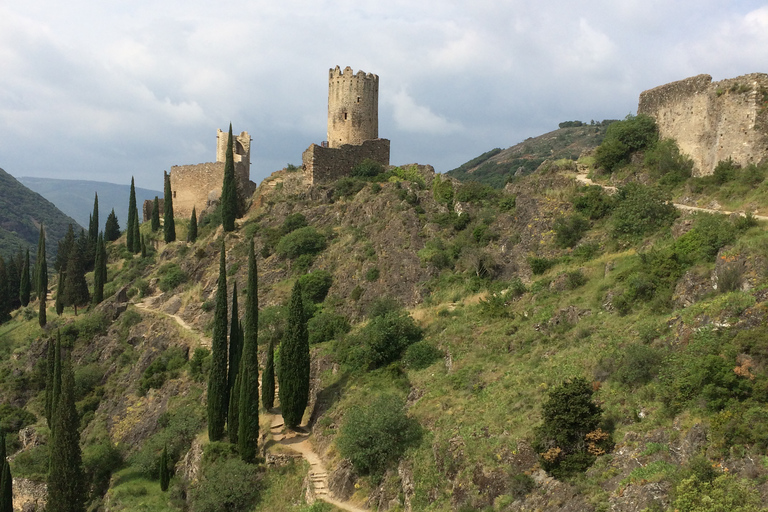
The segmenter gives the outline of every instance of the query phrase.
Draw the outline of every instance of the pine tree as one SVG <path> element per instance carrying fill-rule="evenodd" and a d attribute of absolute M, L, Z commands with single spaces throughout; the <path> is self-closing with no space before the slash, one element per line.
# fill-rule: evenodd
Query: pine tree
<path fill-rule="evenodd" d="M 259 388 L 258 375 L 259 371 L 258 358 L 258 279 L 253 240 L 251 239 L 249 247 L 248 260 L 248 271 L 245 310 L 245 325 L 243 331 L 244 335 L 240 365 L 240 393 L 238 403 L 239 412 L 238 429 L 238 447 L 242 460 L 248 463 L 255 462 L 257 453 L 259 433 Z"/>
<path fill-rule="evenodd" d="M 57 290 L 56 294 L 55 305 L 55 309 L 58 316 L 62 315 L 64 308 L 65 278 L 65 274 L 63 271 L 59 271 L 58 276 Z"/>
<path fill-rule="evenodd" d="M 30 265 L 29 249 L 27 248 L 21 276 L 21 280 L 19 292 L 19 296 L 21 304 L 24 307 L 28 306 L 31 296 Z"/>
<path fill-rule="evenodd" d="M 163 492 L 167 491 L 169 486 L 171 474 L 168 452 L 167 451 L 167 444 L 163 449 L 161 456 L 160 465 L 160 487 Z"/>
<path fill-rule="evenodd" d="M 159 203 L 159 196 L 155 196 L 151 216 L 151 230 L 154 232 L 158 231 L 160 227 Z"/>
<path fill-rule="evenodd" d="M 9 464 L 7 460 L 5 432 L 0 429 L 0 512 L 13 512 L 13 491 L 12 486 L 13 482 Z"/>
<path fill-rule="evenodd" d="M 211 367 L 208 385 L 208 429 L 210 442 L 222 440 L 228 412 L 228 402 L 229 394 L 227 370 L 227 296 L 226 273 L 226 254 L 224 240 L 222 237 L 220 260 L 220 269 L 217 288 L 212 341 Z"/>
<path fill-rule="evenodd" d="M 262 406 L 268 411 L 274 407 L 275 391 L 274 355 L 274 347 L 273 342 L 270 338 L 267 351 L 267 357 L 262 377 Z"/>
<path fill-rule="evenodd" d="M 164 240 L 167 244 L 176 240 L 176 234 L 174 217 L 170 176 L 164 171 Z"/>
<path fill-rule="evenodd" d="M 61 367 L 61 392 L 53 414 L 53 423 L 52 440 L 50 450 L 50 462 L 48 480 L 48 494 L 46 510 L 50 512 L 84 512 L 87 489 L 83 472 L 81 452 L 79 442 L 79 420 L 75 405 L 74 377 L 71 366 L 68 360 L 63 360 Z"/>
<path fill-rule="evenodd" d="M 126 247 L 130 252 L 135 254 L 140 250 L 139 241 L 135 239 L 137 232 L 133 229 L 134 224 L 138 222 L 138 212 L 136 200 L 136 195 L 135 191 L 134 178 L 132 177 L 131 181 L 129 201 L 128 217 L 126 229 Z"/>
<path fill-rule="evenodd" d="M 299 426 L 308 401 L 310 360 L 307 325 L 302 299 L 301 286 L 297 280 L 293 288 L 289 304 L 287 326 L 281 345 L 280 362 L 278 375 L 280 381 L 279 396 L 285 425 L 292 429 Z"/>
<path fill-rule="evenodd" d="M 105 241 L 109 242 L 117 240 L 120 236 L 120 227 L 115 213 L 113 208 L 111 212 L 108 216 L 106 221 L 104 234 L 105 238 Z"/>
<path fill-rule="evenodd" d="M 0 323 L 4 322 L 10 318 L 9 314 L 11 310 L 10 307 L 9 294 L 10 292 L 5 260 L 0 255 Z"/>
<path fill-rule="evenodd" d="M 47 316 L 46 307 L 48 288 L 48 273 L 46 255 L 45 235 L 43 226 L 41 225 L 37 251 L 35 281 L 37 294 L 39 301 L 39 305 L 38 318 L 40 327 L 44 327 L 47 322 Z"/>
<path fill-rule="evenodd" d="M 107 276 L 107 257 L 103 233 L 99 233 L 96 246 L 96 256 L 94 268 L 94 290 L 92 298 L 92 304 L 96 305 L 103 301 L 103 291 Z"/>
<path fill-rule="evenodd" d="M 65 278 L 63 304 L 66 306 L 73 306 L 76 317 L 77 311 L 78 306 L 88 306 L 90 299 L 87 283 L 85 277 L 85 271 L 82 253 L 80 246 L 74 245 L 68 258 Z"/>
<path fill-rule="evenodd" d="M 227 144 L 224 173 L 221 196 L 221 212 L 223 228 L 225 232 L 234 231 L 235 227 L 235 222 L 238 212 L 238 202 L 236 185 L 235 180 L 235 174 L 232 127 L 230 122 L 229 131 L 229 136 Z"/>
<path fill-rule="evenodd" d="M 191 243 L 197 242 L 196 241 L 198 233 L 197 219 L 195 206 L 193 206 L 188 233 L 187 241 Z"/>

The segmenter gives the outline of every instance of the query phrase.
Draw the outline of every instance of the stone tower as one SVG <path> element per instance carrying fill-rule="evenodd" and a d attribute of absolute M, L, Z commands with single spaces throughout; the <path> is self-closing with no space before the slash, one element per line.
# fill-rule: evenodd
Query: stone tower
<path fill-rule="evenodd" d="M 233 148 L 234 163 L 241 163 L 249 174 L 250 162 L 250 150 L 251 138 L 248 132 L 243 131 L 238 135 L 234 135 Z M 226 153 L 228 141 L 228 132 L 217 129 L 217 139 L 216 162 L 226 162 Z"/>
<path fill-rule="evenodd" d="M 337 148 L 346 144 L 359 145 L 368 140 L 378 139 L 378 100 L 379 78 L 376 74 L 359 71 L 356 75 L 348 65 L 342 72 L 339 65 L 329 71 L 328 121 L 327 138 L 330 148 Z"/>

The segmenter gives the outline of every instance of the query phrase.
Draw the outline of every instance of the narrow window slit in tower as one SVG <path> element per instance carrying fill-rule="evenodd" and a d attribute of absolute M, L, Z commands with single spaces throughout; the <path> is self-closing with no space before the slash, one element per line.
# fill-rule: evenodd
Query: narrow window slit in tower
<path fill-rule="evenodd" d="M 360 98 L 358 95 L 357 99 L 357 103 L 360 103 Z"/>
<path fill-rule="evenodd" d="M 343 115 L 345 121 L 346 119 L 347 121 L 347 115 L 346 111 Z"/>

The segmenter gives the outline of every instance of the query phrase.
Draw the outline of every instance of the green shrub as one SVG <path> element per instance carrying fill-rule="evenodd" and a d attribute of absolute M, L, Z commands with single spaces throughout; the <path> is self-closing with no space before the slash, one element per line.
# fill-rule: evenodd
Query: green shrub
<path fill-rule="evenodd" d="M 380 271 L 378 267 L 372 267 L 366 272 L 365 277 L 366 281 L 372 282 L 378 280 L 380 276 Z"/>
<path fill-rule="evenodd" d="M 662 356 L 657 350 L 647 345 L 639 344 L 632 344 L 622 349 L 618 358 L 619 363 L 613 376 L 614 379 L 623 384 L 632 387 L 643 385 L 651 381 L 657 374 L 662 361 Z"/>
<path fill-rule="evenodd" d="M 717 184 L 722 185 L 728 182 L 735 180 L 737 173 L 741 168 L 739 164 L 733 161 L 730 156 L 727 160 L 719 161 L 713 172 L 713 178 Z"/>
<path fill-rule="evenodd" d="M 580 241 L 584 234 L 589 228 L 589 223 L 585 218 L 578 214 L 573 214 L 566 217 L 558 217 L 553 224 L 553 229 L 555 233 L 555 244 L 561 248 L 572 248 Z"/>
<path fill-rule="evenodd" d="M 567 272 L 566 275 L 566 288 L 569 290 L 573 290 L 582 286 L 587 283 L 587 278 L 580 269 L 575 271 Z"/>
<path fill-rule="evenodd" d="M 36 416 L 30 412 L 10 404 L 5 403 L 0 405 L 0 428 L 7 433 L 16 432 L 23 428 L 36 422 Z"/>
<path fill-rule="evenodd" d="M 616 204 L 611 218 L 612 228 L 612 235 L 616 238 L 635 238 L 647 235 L 672 224 L 678 213 L 673 204 L 669 203 L 669 198 L 658 189 L 636 183 L 630 183 L 618 190 Z"/>
<path fill-rule="evenodd" d="M 178 374 L 178 370 L 186 364 L 187 360 L 187 351 L 181 347 L 171 347 L 166 350 L 160 355 L 153 360 L 143 373 L 139 383 L 138 392 L 139 396 L 144 396 L 148 390 L 153 388 L 160 389 L 167 379 L 177 378 Z"/>
<path fill-rule="evenodd" d="M 303 227 L 306 227 L 308 224 L 306 218 L 302 213 L 297 212 L 288 215 L 283 222 L 280 228 L 281 235 L 284 235 Z"/>
<path fill-rule="evenodd" d="M 740 479 L 735 476 L 722 474 L 710 482 L 700 481 L 695 475 L 684 479 L 676 486 L 672 506 L 674 510 L 681 512 L 718 512 L 722 511 L 737 512 L 755 512 L 762 510 L 760 494 L 754 483 L 746 479 Z"/>
<path fill-rule="evenodd" d="M 484 200 L 488 200 L 495 199 L 499 193 L 490 186 L 474 181 L 468 181 L 461 184 L 455 191 L 454 199 L 459 202 L 478 202 Z"/>
<path fill-rule="evenodd" d="M 629 162 L 630 155 L 634 152 L 642 150 L 652 146 L 658 141 L 658 131 L 655 120 L 647 115 L 641 114 L 637 116 L 628 115 L 624 120 L 610 124 L 606 132 L 605 138 L 595 152 L 595 162 L 597 166 L 611 172 L 615 170 Z"/>
<path fill-rule="evenodd" d="M 384 172 L 384 166 L 380 163 L 368 158 L 367 158 L 353 167 L 351 172 L 351 176 L 361 178 L 374 177 Z"/>
<path fill-rule="evenodd" d="M 427 241 L 424 248 L 419 250 L 417 254 L 422 262 L 431 265 L 439 270 L 453 267 L 453 258 L 450 252 L 446 247 L 444 241 L 440 238 L 435 238 Z"/>
<path fill-rule="evenodd" d="M 347 198 L 355 195 L 365 187 L 366 182 L 354 177 L 345 177 L 336 181 L 334 185 L 333 198 L 336 199 Z"/>
<path fill-rule="evenodd" d="M 403 312 L 403 306 L 395 298 L 388 296 L 382 296 L 373 300 L 369 306 L 367 313 L 368 317 L 372 319 L 376 317 L 384 316 L 390 313 L 398 313 Z"/>
<path fill-rule="evenodd" d="M 46 482 L 50 464 L 48 454 L 49 450 L 49 446 L 44 444 L 40 444 L 18 453 L 11 462 L 13 478 L 26 478 L 38 482 Z"/>
<path fill-rule="evenodd" d="M 169 262 L 162 265 L 158 271 L 159 275 L 158 286 L 164 293 L 174 289 L 185 282 L 188 278 L 186 274 L 176 263 Z"/>
<path fill-rule="evenodd" d="M 556 264 L 556 260 L 552 259 L 542 258 L 532 256 L 527 258 L 528 263 L 534 275 L 540 275 L 544 273 Z"/>
<path fill-rule="evenodd" d="M 453 201 L 454 193 L 454 189 L 451 181 L 448 179 L 443 180 L 440 175 L 436 175 L 433 181 L 432 188 L 433 196 L 435 201 L 442 204 L 451 205 Z"/>
<path fill-rule="evenodd" d="M 191 487 L 190 494 L 193 512 L 218 512 L 224 510 L 235 512 L 245 512 L 251 510 L 257 499 L 260 491 L 261 470 L 259 466 L 243 462 L 240 458 L 234 457 L 217 461 L 207 466 L 203 471 L 202 477 L 196 484 Z"/>
<path fill-rule="evenodd" d="M 425 341 L 419 341 L 408 346 L 403 355 L 403 362 L 407 368 L 418 370 L 426 368 L 430 366 L 435 362 L 441 359 L 444 355 L 442 351 Z"/>
<path fill-rule="evenodd" d="M 349 332 L 351 328 L 349 321 L 344 316 L 332 313 L 327 313 L 323 312 L 313 317 L 308 321 L 309 343 L 312 344 L 320 343 L 336 339 L 340 336 Z"/>
<path fill-rule="evenodd" d="M 391 170 L 392 175 L 398 179 L 409 182 L 416 183 L 419 187 L 423 188 L 425 186 L 425 182 L 424 178 L 416 166 L 409 166 L 407 167 L 397 167 Z"/>
<path fill-rule="evenodd" d="M 681 153 L 674 139 L 665 139 L 657 143 L 645 153 L 644 160 L 644 166 L 651 171 L 651 175 L 657 179 L 659 184 L 663 186 L 674 186 L 684 182 L 692 176 L 693 162 L 689 157 Z"/>
<path fill-rule="evenodd" d="M 283 236 L 278 243 L 276 249 L 277 254 L 285 258 L 294 259 L 302 255 L 315 255 L 325 249 L 326 243 L 325 237 L 313 227 L 307 226 L 295 230 Z"/>
<path fill-rule="evenodd" d="M 191 378 L 198 382 L 204 382 L 210 372 L 211 356 L 210 350 L 203 347 L 199 347 L 194 350 L 193 356 L 189 362 L 189 369 Z"/>
<path fill-rule="evenodd" d="M 339 348 L 341 358 L 352 370 L 365 370 L 377 368 L 398 360 L 409 345 L 421 340 L 423 334 L 421 330 L 407 313 L 402 311 L 394 311 L 373 317 L 367 325 L 358 331 L 345 337 Z"/>
<path fill-rule="evenodd" d="M 599 253 L 600 249 L 599 243 L 595 242 L 590 243 L 584 243 L 577 246 L 573 249 L 572 254 L 573 257 L 578 258 L 584 261 L 587 261 L 595 257 Z"/>
<path fill-rule="evenodd" d="M 82 453 L 83 470 L 90 484 L 90 500 L 96 499 L 104 495 L 108 489 L 112 473 L 120 469 L 123 463 L 123 459 L 122 455 L 115 445 L 107 440 L 94 444 L 88 444 L 84 446 Z"/>
<path fill-rule="evenodd" d="M 598 220 L 609 215 L 614 205 L 614 200 L 605 191 L 602 187 L 595 185 L 580 188 L 578 193 L 572 198 L 572 204 L 577 211 L 591 220 Z"/>
<path fill-rule="evenodd" d="M 362 475 L 370 475 L 377 481 L 389 467 L 394 467 L 407 449 L 417 445 L 421 438 L 421 428 L 416 420 L 408 418 L 405 413 L 403 400 L 391 395 L 384 395 L 376 398 L 367 405 L 353 408 L 346 414 L 337 439 L 337 445 L 342 456 L 350 459 L 356 471 Z"/>
<path fill-rule="evenodd" d="M 308 300 L 314 303 L 319 303 L 323 301 L 327 295 L 330 288 L 333 282 L 333 278 L 329 271 L 323 270 L 316 270 L 308 274 L 302 275 L 299 279 L 304 299 Z"/>

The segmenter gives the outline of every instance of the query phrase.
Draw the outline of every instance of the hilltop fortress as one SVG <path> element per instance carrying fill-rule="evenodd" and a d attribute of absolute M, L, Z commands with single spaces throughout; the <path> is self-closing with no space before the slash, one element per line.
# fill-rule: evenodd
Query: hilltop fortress
<path fill-rule="evenodd" d="M 768 74 L 754 73 L 713 83 L 710 75 L 700 75 L 664 85 L 642 92 L 639 99 L 638 114 L 646 114 L 655 118 L 662 138 L 675 138 L 681 151 L 691 157 L 694 163 L 694 175 L 711 175 L 718 162 L 729 158 L 743 166 L 768 159 Z"/>
<path fill-rule="evenodd" d="M 312 185 L 330 182 L 349 174 L 354 166 L 366 159 L 370 159 L 387 166 L 390 158 L 390 140 L 378 138 L 378 101 L 379 79 L 377 75 L 360 71 L 356 75 L 349 66 L 342 70 L 337 66 L 329 71 L 328 117 L 327 140 L 320 145 L 313 144 L 302 154 L 302 164 L 306 184 Z"/>

